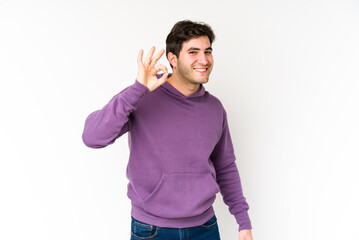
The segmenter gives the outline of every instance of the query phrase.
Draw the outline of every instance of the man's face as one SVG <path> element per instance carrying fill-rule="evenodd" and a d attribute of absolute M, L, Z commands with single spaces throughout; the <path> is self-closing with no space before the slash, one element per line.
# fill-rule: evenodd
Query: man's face
<path fill-rule="evenodd" d="M 199 37 L 190 39 L 182 44 L 182 48 L 177 61 L 177 65 L 176 69 L 178 76 L 188 83 L 195 84 L 199 84 L 208 82 L 209 76 L 212 70 L 213 66 L 213 61 L 212 50 L 208 36 L 201 36 Z"/>

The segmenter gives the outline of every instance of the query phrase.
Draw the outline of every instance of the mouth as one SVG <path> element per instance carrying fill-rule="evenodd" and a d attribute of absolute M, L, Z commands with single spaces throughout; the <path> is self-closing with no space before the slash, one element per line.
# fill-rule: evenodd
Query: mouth
<path fill-rule="evenodd" d="M 208 68 L 193 68 L 195 72 L 199 73 L 200 74 L 206 74 L 208 72 Z"/>

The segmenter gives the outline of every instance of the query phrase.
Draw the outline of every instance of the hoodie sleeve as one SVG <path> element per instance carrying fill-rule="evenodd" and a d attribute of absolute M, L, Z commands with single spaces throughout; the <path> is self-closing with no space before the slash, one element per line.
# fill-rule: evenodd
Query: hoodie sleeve
<path fill-rule="evenodd" d="M 224 116 L 222 134 L 211 155 L 212 160 L 216 171 L 216 180 L 220 188 L 221 195 L 223 196 L 223 201 L 229 208 L 230 213 L 235 217 L 236 221 L 239 225 L 239 231 L 245 229 L 252 229 L 251 222 L 248 213 L 249 206 L 243 194 L 240 177 L 235 161 L 236 157 L 235 158 L 234 150 L 228 126 L 227 117 L 225 110 L 224 111 Z"/>
<path fill-rule="evenodd" d="M 148 88 L 136 80 L 135 83 L 126 88 L 112 98 L 103 108 L 92 113 L 86 118 L 82 138 L 85 145 L 92 148 L 101 148 L 113 143 L 118 138 L 129 130 L 129 125 L 128 123 L 130 115 L 136 109 L 136 105 L 143 96 L 150 92 Z"/>

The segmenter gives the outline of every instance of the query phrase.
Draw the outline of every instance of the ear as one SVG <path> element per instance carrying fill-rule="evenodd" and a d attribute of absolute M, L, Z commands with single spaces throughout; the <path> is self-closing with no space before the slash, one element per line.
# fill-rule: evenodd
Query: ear
<path fill-rule="evenodd" d="M 173 67 L 173 68 L 177 67 L 177 56 L 175 55 L 171 52 L 169 52 L 167 56 L 169 62 Z"/>

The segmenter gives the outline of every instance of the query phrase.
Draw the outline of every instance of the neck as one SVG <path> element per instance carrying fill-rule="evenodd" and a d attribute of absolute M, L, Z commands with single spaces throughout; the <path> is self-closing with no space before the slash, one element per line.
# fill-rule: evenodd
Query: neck
<path fill-rule="evenodd" d="M 191 83 L 185 80 L 175 72 L 173 72 L 171 76 L 167 81 L 180 92 L 185 96 L 187 96 L 191 95 L 197 91 L 200 85 L 201 84 L 197 84 Z"/>

